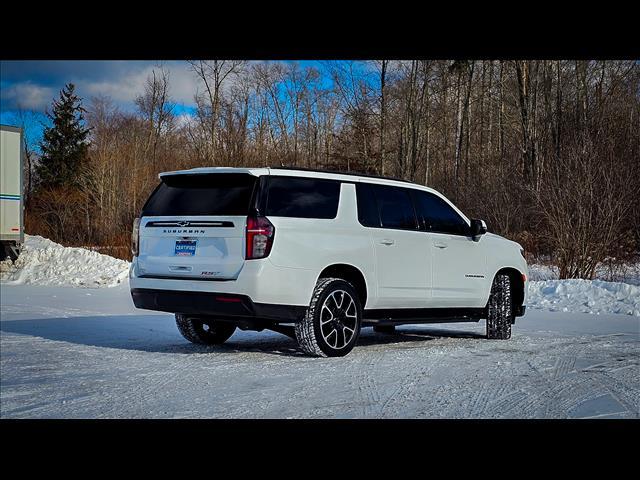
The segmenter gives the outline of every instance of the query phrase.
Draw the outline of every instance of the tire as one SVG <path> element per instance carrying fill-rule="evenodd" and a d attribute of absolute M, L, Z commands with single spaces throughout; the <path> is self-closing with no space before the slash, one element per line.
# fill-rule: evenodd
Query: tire
<path fill-rule="evenodd" d="M 374 332 L 379 333 L 390 334 L 394 334 L 395 332 L 395 326 L 393 325 L 379 325 L 373 327 Z"/>
<path fill-rule="evenodd" d="M 209 319 L 205 317 L 189 316 L 181 314 L 176 314 L 175 316 L 178 329 L 184 338 L 195 344 L 216 345 L 222 344 L 232 336 L 236 329 L 235 324 Z"/>
<path fill-rule="evenodd" d="M 360 333 L 362 316 L 362 308 L 360 300 L 353 286 L 344 280 L 336 278 L 321 278 L 315 287 L 310 304 L 303 319 L 295 325 L 295 335 L 301 349 L 306 355 L 324 357 L 338 357 L 346 355 L 352 350 L 356 343 Z M 347 307 L 343 305 L 348 302 Z"/>
<path fill-rule="evenodd" d="M 493 282 L 490 296 L 487 308 L 487 317 L 486 326 L 488 339 L 509 339 L 511 336 L 511 326 L 513 318 L 511 287 L 510 277 L 504 273 L 496 276 Z"/>

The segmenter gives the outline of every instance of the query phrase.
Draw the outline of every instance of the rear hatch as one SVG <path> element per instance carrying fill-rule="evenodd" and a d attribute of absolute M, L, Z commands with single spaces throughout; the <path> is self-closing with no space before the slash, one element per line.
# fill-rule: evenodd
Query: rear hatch
<path fill-rule="evenodd" d="M 245 229 L 253 192 L 259 178 L 248 173 L 164 174 L 161 183 L 152 194 L 143 208 L 140 221 L 138 266 L 140 277 L 227 280 L 236 280 L 244 264 Z"/>

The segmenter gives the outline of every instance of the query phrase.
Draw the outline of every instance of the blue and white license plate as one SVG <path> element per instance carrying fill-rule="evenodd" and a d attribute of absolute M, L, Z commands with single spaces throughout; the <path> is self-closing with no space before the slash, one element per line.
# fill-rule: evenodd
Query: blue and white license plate
<path fill-rule="evenodd" d="M 197 240 L 176 240 L 174 254 L 177 256 L 194 256 L 196 251 L 197 244 Z"/>

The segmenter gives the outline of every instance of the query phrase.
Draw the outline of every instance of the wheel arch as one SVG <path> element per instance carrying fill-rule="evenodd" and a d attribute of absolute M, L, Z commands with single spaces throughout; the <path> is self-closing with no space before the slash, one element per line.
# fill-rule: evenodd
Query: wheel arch
<path fill-rule="evenodd" d="M 364 275 L 360 269 L 350 264 L 342 263 L 337 263 L 326 266 L 319 275 L 317 280 L 330 277 L 342 278 L 352 284 L 360 298 L 363 309 L 366 305 L 368 288 L 367 287 L 367 283 Z"/>
<path fill-rule="evenodd" d="M 499 274 L 506 274 L 509 276 L 512 288 L 511 287 L 512 297 L 513 307 L 520 307 L 523 305 L 525 296 L 525 283 L 523 279 L 523 273 L 513 267 L 504 267 L 496 272 L 492 280 Z"/>

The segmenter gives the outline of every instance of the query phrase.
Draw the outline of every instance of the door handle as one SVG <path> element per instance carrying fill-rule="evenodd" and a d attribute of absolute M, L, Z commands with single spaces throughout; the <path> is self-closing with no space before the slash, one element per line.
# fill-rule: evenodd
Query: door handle
<path fill-rule="evenodd" d="M 439 242 L 435 242 L 437 243 L 434 243 L 434 246 L 441 249 L 447 248 L 448 245 L 444 243 Z"/>
<path fill-rule="evenodd" d="M 391 239 L 384 239 L 380 241 L 381 244 L 389 246 L 395 244 L 395 241 Z"/>

